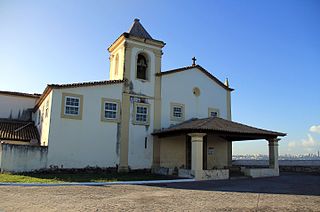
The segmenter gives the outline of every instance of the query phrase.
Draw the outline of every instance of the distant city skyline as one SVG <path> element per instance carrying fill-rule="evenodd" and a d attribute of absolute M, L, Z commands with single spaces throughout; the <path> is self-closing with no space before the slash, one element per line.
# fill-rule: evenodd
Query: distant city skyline
<path fill-rule="evenodd" d="M 316 152 L 320 147 L 320 95 L 319 90 L 320 68 L 320 2 L 316 0 L 304 1 L 299 0 L 267 1 L 242 0 L 236 1 L 221 0 L 207 1 L 139 1 L 95 1 L 91 2 L 82 0 L 54 1 L 44 1 L 30 0 L 26 1 L 0 0 L 0 90 L 34 93 L 42 93 L 47 84 L 104 80 L 109 78 L 109 55 L 107 49 L 118 36 L 129 28 L 134 18 L 139 18 L 152 37 L 167 42 L 162 59 L 162 71 L 191 65 L 194 55 L 198 63 L 222 81 L 228 77 L 231 87 L 236 89 L 232 95 L 232 119 L 237 122 L 272 130 L 288 133 L 280 142 L 279 154 L 307 154 Z M 234 143 L 234 154 L 268 154 L 268 141 L 240 141 Z"/>

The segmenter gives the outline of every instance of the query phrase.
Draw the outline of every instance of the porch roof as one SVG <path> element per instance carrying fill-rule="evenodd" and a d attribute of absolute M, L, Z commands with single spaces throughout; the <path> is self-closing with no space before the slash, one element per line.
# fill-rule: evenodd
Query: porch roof
<path fill-rule="evenodd" d="M 211 118 L 195 119 L 191 119 L 176 125 L 160 130 L 154 131 L 153 135 L 161 137 L 174 136 L 174 135 L 190 133 L 195 132 L 199 132 L 210 133 L 218 135 L 230 141 L 248 140 L 263 139 L 275 138 L 279 136 L 286 136 L 286 133 L 277 132 L 258 128 L 231 121 L 216 117 L 209 117 Z"/>

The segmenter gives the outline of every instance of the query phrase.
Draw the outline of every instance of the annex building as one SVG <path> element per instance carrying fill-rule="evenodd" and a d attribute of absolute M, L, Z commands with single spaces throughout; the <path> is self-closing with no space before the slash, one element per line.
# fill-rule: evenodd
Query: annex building
<path fill-rule="evenodd" d="M 264 139 L 268 142 L 270 167 L 262 169 L 246 169 L 242 170 L 246 175 L 254 177 L 279 175 L 278 156 L 278 138 L 286 134 L 257 128 L 233 122 L 231 118 L 231 91 L 228 81 L 223 83 L 204 68 L 196 64 L 194 60 L 192 65 L 167 71 L 161 71 L 162 48 L 166 45 L 163 41 L 153 39 L 136 18 L 129 31 L 120 35 L 108 49 L 110 56 L 110 80 L 64 84 L 49 84 L 41 95 L 4 91 L 0 91 L 0 167 L 2 171 L 12 171 L 17 172 L 56 167 L 61 168 L 106 167 L 114 167 L 123 172 L 135 169 L 151 169 L 155 172 L 165 174 L 176 173 L 180 176 L 201 179 L 229 179 L 229 170 L 232 165 L 232 142 L 246 140 Z"/>

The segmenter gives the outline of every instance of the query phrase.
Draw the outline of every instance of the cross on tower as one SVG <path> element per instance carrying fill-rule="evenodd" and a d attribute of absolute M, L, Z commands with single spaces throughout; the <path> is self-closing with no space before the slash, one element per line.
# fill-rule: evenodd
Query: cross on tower
<path fill-rule="evenodd" d="M 192 61 L 192 66 L 195 66 L 196 64 L 196 60 L 197 60 L 194 56 L 192 59 L 193 63 Z"/>

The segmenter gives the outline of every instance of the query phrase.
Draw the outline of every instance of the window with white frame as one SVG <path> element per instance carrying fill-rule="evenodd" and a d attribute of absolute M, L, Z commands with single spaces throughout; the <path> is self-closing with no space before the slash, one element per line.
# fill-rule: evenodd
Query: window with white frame
<path fill-rule="evenodd" d="M 209 108 L 208 111 L 208 116 L 211 117 L 219 117 L 219 109 L 213 108 Z"/>
<path fill-rule="evenodd" d="M 147 125 L 149 124 L 149 104 L 141 103 L 135 103 L 134 110 L 134 124 L 138 124 Z"/>
<path fill-rule="evenodd" d="M 173 117 L 177 118 L 181 118 L 183 114 L 182 113 L 182 107 L 178 106 L 174 106 L 173 109 Z"/>
<path fill-rule="evenodd" d="M 62 103 L 61 118 L 77 119 L 80 120 L 82 119 L 83 95 L 74 94 L 68 93 L 62 93 Z"/>
<path fill-rule="evenodd" d="M 102 107 L 101 114 L 102 112 L 101 119 L 103 121 L 119 121 L 120 111 L 120 100 L 112 99 L 102 98 Z"/>
<path fill-rule="evenodd" d="M 105 118 L 110 119 L 116 119 L 117 117 L 117 103 L 109 102 L 105 102 Z"/>
<path fill-rule="evenodd" d="M 79 115 L 80 109 L 79 111 L 80 107 L 80 98 L 77 97 L 67 96 L 65 98 L 65 115 L 75 115 L 75 116 Z"/>
<path fill-rule="evenodd" d="M 175 103 L 171 103 L 170 113 L 171 113 L 170 117 L 172 121 L 183 121 L 184 119 L 184 113 L 185 109 L 183 104 Z"/>

